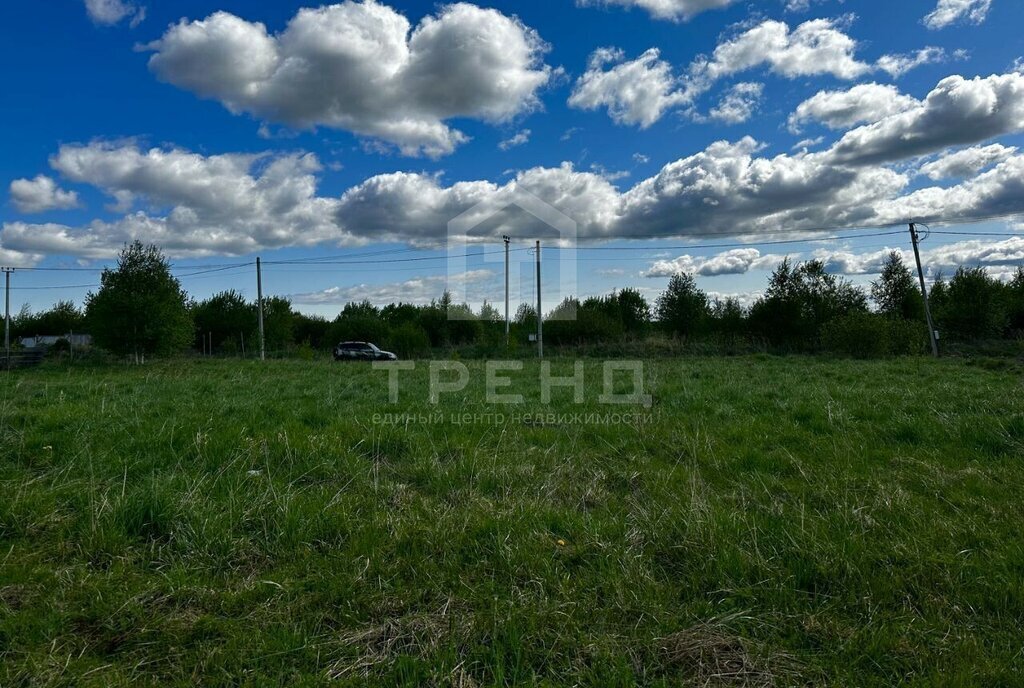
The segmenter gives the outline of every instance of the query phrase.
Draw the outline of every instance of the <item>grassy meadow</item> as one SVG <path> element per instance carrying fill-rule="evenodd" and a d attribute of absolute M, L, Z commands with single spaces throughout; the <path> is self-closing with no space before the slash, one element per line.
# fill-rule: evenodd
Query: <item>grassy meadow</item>
<path fill-rule="evenodd" d="M 954 360 L 834 361 L 811 358 L 738 357 L 649 361 L 644 371 L 653 407 L 601 405 L 601 362 L 587 361 L 585 402 L 575 405 L 571 389 L 556 389 L 551 405 L 541 403 L 540 366 L 531 360 L 503 391 L 526 396 L 516 407 L 486 404 L 483 362 L 471 362 L 467 389 L 429 404 L 427 363 L 401 374 L 398 403 L 388 400 L 387 374 L 366 365 L 291 361 L 175 361 L 128 367 L 54 367 L 0 374 L 0 686 L 385 685 L 521 686 L 1020 685 L 1024 680 L 1024 374 L 1013 364 L 982 366 Z M 382 414 L 409 414 L 408 423 L 381 423 Z M 553 370 L 568 376 L 573 362 L 560 359 Z"/>

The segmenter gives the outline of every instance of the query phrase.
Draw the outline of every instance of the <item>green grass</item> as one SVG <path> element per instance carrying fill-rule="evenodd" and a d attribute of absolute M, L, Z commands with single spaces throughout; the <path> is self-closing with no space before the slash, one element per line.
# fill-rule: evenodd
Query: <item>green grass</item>
<path fill-rule="evenodd" d="M 553 406 L 542 406 L 536 362 L 514 377 L 527 402 L 507 409 L 486 405 L 482 362 L 468 363 L 474 375 L 467 392 L 427 404 L 427 365 L 404 375 L 399 404 L 388 404 L 385 373 L 362 366 L 312 362 L 174 362 L 135 367 L 32 370 L 0 375 L 0 685 L 520 685 L 1020 685 L 1024 674 L 1024 538 L 1024 400 L 1021 371 L 917 359 L 881 363 L 752 357 L 651 361 L 645 370 L 654 408 L 614 408 L 632 415 L 628 423 L 524 422 L 521 413 L 600 414 L 600 363 L 587 361 L 587 401 L 576 407 L 568 389 L 556 390 Z M 444 416 L 443 423 L 374 424 L 374 413 L 403 413 Z M 505 422 L 452 423 L 449 415 L 497 413 Z M 555 372 L 568 375 L 572 362 L 559 361 Z"/>

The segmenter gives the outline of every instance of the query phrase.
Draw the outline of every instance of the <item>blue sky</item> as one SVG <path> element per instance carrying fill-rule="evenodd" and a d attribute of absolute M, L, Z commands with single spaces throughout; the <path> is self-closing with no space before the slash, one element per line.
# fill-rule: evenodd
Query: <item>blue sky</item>
<path fill-rule="evenodd" d="M 636 0 L 458 5 L 407 2 L 347 3 L 321 8 L 296 2 L 56 0 L 0 6 L 4 141 L 0 167 L 8 197 L 0 209 L 0 264 L 32 269 L 16 272 L 12 302 L 42 308 L 63 297 L 80 301 L 125 240 L 137 238 L 165 247 L 190 293 L 200 298 L 229 287 L 254 296 L 253 257 L 263 256 L 268 293 L 290 296 L 298 309 L 332 315 L 349 299 L 429 301 L 448 287 L 474 304 L 502 299 L 499 245 L 458 249 L 484 253 L 454 267 L 443 257 L 448 221 L 466 211 L 498 215 L 481 226 L 496 239 L 506 231 L 523 250 L 538 236 L 537 220 L 509 203 L 525 192 L 575 221 L 581 244 L 572 271 L 548 251 L 544 273 L 551 300 L 635 285 L 653 300 L 673 270 L 693 271 L 707 291 L 753 299 L 780 257 L 825 258 L 831 269 L 866 285 L 886 248 L 909 249 L 903 220 L 924 219 L 934 228 L 924 250 L 931 274 L 966 261 L 1005 275 L 1024 258 L 1018 215 L 1024 208 L 1024 74 L 1024 5 L 1013 0 L 908 0 L 897 3 L 839 0 Z M 532 299 L 531 253 L 515 251 L 522 288 L 513 298 Z"/>

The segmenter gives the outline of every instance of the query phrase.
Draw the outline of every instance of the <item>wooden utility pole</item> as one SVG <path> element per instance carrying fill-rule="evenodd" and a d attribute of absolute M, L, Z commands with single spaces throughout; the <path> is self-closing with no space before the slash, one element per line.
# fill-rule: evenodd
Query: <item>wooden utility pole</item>
<path fill-rule="evenodd" d="M 536 271 L 537 293 L 537 336 L 538 354 L 539 358 L 543 358 L 543 324 L 542 320 L 541 273 L 541 252 L 540 241 L 536 240 Z"/>
<path fill-rule="evenodd" d="M 505 251 L 505 344 L 508 348 L 510 335 L 510 307 L 509 284 L 509 271 L 510 267 L 509 254 L 510 237 L 507 235 L 503 235 Z"/>
<path fill-rule="evenodd" d="M 909 226 L 920 283 L 932 351 L 934 357 L 939 358 L 938 339 L 930 309 L 928 293 L 923 270 L 919 249 L 919 239 L 915 223 L 911 222 Z"/>
<path fill-rule="evenodd" d="M 10 331 L 11 327 L 10 310 L 10 280 L 13 269 L 4 267 L 2 270 L 5 275 L 5 318 L 4 341 L 6 359 L 6 363 L 9 368 L 10 365 L 11 350 L 10 343 Z"/>
<path fill-rule="evenodd" d="M 263 309 L 263 299 L 261 269 L 261 260 L 259 256 L 256 258 L 257 280 L 258 304 L 258 320 L 259 348 L 260 360 L 265 360 L 264 316 Z"/>

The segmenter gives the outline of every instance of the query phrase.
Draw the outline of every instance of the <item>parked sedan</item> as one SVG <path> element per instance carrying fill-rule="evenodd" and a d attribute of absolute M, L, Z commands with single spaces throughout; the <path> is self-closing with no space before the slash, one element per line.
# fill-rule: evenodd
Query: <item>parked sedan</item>
<path fill-rule="evenodd" d="M 343 342 L 335 347 L 333 354 L 336 361 L 351 360 L 386 361 L 392 361 L 397 360 L 397 356 L 391 352 L 380 350 L 375 344 L 364 342 Z"/>

